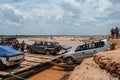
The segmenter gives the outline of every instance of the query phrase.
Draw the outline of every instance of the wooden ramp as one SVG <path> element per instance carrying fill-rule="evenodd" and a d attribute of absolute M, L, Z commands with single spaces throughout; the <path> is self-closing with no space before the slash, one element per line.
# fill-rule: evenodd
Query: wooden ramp
<path fill-rule="evenodd" d="M 60 57 L 62 56 L 58 55 L 60 56 L 50 56 L 46 55 L 34 54 L 26 54 L 25 56 L 25 60 L 19 65 L 21 66 L 12 66 L 8 68 L 4 68 L 6 69 L 0 71 L 0 77 L 3 78 L 5 79 L 3 80 L 13 80 L 14 77 L 11 76 L 9 72 L 12 71 L 11 73 L 16 75 L 23 76 L 23 77 L 28 75 L 29 74 L 35 73 L 42 70 L 47 69 L 45 68 L 50 67 L 51 63 L 50 65 L 50 62 L 55 60 L 59 58 Z M 15 78 L 14 80 L 16 80 Z"/>

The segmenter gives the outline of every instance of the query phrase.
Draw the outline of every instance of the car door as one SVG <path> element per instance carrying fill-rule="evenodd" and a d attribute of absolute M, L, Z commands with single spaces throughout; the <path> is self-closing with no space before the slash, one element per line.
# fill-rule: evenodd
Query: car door
<path fill-rule="evenodd" d="M 46 45 L 44 44 L 42 45 L 40 45 L 39 48 L 40 53 L 45 53 L 46 47 Z"/>
<path fill-rule="evenodd" d="M 32 51 L 35 52 L 40 52 L 39 48 L 40 46 L 40 44 L 34 44 L 32 48 Z"/>
<path fill-rule="evenodd" d="M 96 49 L 89 48 L 89 44 L 84 44 L 80 46 L 79 46 L 77 51 L 75 52 L 76 54 L 76 58 L 78 61 L 82 61 L 83 59 L 93 56 L 96 51 L 94 50 Z"/>
<path fill-rule="evenodd" d="M 95 46 L 95 43 L 88 43 L 90 44 L 86 44 L 88 45 L 85 51 L 86 55 L 85 53 L 86 57 L 85 55 L 86 59 L 88 57 L 94 56 L 93 55 L 98 52 L 98 47 Z"/>
<path fill-rule="evenodd" d="M 84 58 L 92 57 L 96 52 L 95 49 L 87 49 L 83 51 L 84 54 Z"/>
<path fill-rule="evenodd" d="M 77 61 L 81 61 L 85 58 L 86 54 L 85 56 L 86 53 L 83 51 L 77 51 L 76 54 L 76 59 Z"/>
<path fill-rule="evenodd" d="M 83 49 L 83 45 L 79 46 L 78 45 L 77 49 L 76 49 L 74 54 L 73 55 L 75 60 L 78 61 L 82 61 L 84 59 L 85 55 L 85 50 Z"/>

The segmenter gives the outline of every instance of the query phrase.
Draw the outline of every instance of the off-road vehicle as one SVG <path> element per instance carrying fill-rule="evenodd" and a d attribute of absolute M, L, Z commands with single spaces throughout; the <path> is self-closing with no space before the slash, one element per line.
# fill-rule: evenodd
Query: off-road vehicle
<path fill-rule="evenodd" d="M 58 42 L 54 41 L 39 41 L 35 42 L 35 43 L 31 45 L 27 45 L 26 48 L 28 52 L 29 53 L 38 52 L 39 53 L 43 53 L 47 55 L 51 54 L 55 54 L 61 50 L 61 47 Z"/>
<path fill-rule="evenodd" d="M 10 46 L 0 46 L 0 69 L 2 69 L 6 66 L 10 66 L 14 65 L 19 64 L 23 61 L 25 56 L 24 57 L 24 52 L 19 51 Z"/>
<path fill-rule="evenodd" d="M 76 49 L 77 50 L 71 51 L 69 52 L 64 54 L 63 57 L 63 58 L 65 61 L 66 62 L 69 64 L 72 64 L 76 62 L 80 62 L 84 59 L 92 56 L 98 52 L 106 50 L 110 48 L 110 44 L 109 43 L 106 39 L 101 39 L 103 40 L 93 40 L 87 41 L 79 45 Z"/>
<path fill-rule="evenodd" d="M 0 46 L 12 46 L 14 48 L 18 50 L 20 48 L 20 44 L 18 40 L 15 38 L 1 38 L 0 41 Z"/>

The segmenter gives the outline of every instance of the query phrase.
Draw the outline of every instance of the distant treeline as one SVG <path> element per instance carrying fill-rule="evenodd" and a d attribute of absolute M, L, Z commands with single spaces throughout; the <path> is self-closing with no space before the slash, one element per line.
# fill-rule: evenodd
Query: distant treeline
<path fill-rule="evenodd" d="M 24 37 L 22 38 L 26 37 L 24 38 L 31 37 L 106 37 L 108 35 L 0 35 L 0 37 L 17 37 L 17 38 L 21 37 L 19 38 Z"/>

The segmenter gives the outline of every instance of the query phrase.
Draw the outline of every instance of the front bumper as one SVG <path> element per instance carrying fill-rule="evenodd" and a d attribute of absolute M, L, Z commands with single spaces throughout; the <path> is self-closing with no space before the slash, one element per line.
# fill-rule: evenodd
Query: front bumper
<path fill-rule="evenodd" d="M 14 65 L 19 64 L 23 61 L 25 60 L 23 59 L 19 60 L 8 61 L 6 64 L 6 66 L 10 66 Z"/>

